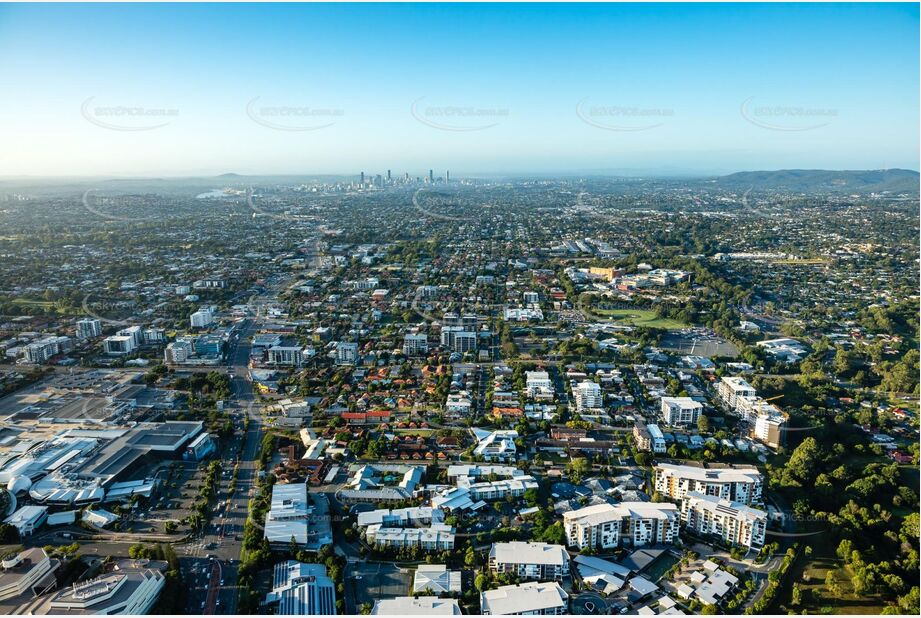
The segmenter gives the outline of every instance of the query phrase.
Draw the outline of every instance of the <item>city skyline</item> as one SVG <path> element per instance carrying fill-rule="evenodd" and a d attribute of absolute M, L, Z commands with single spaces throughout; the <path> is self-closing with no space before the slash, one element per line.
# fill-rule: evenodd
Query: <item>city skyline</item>
<path fill-rule="evenodd" d="M 431 168 L 458 175 L 536 174 L 715 175 L 745 170 L 918 168 L 918 6 L 909 4 L 781 5 L 379 5 L 300 6 L 191 4 L 179 6 L 0 5 L 0 51 L 6 59 L 0 77 L 18 88 L 0 104 L 0 128 L 7 139 L 0 166 L 5 176 L 86 176 L 315 175 L 396 172 L 422 176 Z"/>

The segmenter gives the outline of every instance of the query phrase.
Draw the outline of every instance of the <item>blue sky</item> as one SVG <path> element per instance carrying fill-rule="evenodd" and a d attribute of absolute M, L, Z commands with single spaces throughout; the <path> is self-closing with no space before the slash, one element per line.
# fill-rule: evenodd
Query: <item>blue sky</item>
<path fill-rule="evenodd" d="M 919 166 L 919 13 L 917 4 L 688 4 L 554 5 L 544 4 L 152 5 L 0 5 L 0 79 L 6 95 L 0 101 L 0 175 L 191 175 L 217 173 L 352 173 L 358 170 L 421 173 L 431 167 L 463 173 L 636 171 L 642 173 L 717 173 L 741 170 L 791 168 L 857 169 Z"/>

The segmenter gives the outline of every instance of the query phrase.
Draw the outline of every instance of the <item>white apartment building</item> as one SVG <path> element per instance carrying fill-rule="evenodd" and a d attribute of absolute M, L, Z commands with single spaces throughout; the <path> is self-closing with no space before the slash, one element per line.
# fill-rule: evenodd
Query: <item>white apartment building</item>
<path fill-rule="evenodd" d="M 193 346 L 191 341 L 187 339 L 178 339 L 168 344 L 164 350 L 164 362 L 168 364 L 181 364 L 187 361 L 193 353 Z"/>
<path fill-rule="evenodd" d="M 117 331 L 116 335 L 124 337 L 131 337 L 135 348 L 142 346 L 145 342 L 144 333 L 144 329 L 140 326 L 130 326 Z"/>
<path fill-rule="evenodd" d="M 703 408 L 702 404 L 689 397 L 662 397 L 660 412 L 663 420 L 668 426 L 689 425 L 696 424 L 699 418 Z"/>
<path fill-rule="evenodd" d="M 106 354 L 112 356 L 118 356 L 127 355 L 133 352 L 138 347 L 134 337 L 130 335 L 124 335 L 119 334 L 107 337 L 103 341 L 104 349 Z"/>
<path fill-rule="evenodd" d="M 722 377 L 717 387 L 718 394 L 723 403 L 733 410 L 736 410 L 739 404 L 739 398 L 744 397 L 752 397 L 756 395 L 756 389 L 747 382 L 744 378 L 736 376 Z"/>
<path fill-rule="evenodd" d="M 752 433 L 753 437 L 771 448 L 776 449 L 783 445 L 785 436 L 785 427 L 786 420 L 783 416 L 775 415 L 762 415 L 757 417 Z"/>
<path fill-rule="evenodd" d="M 467 330 L 461 326 L 443 326 L 441 332 L 441 345 L 445 347 L 461 353 L 477 350 L 477 335 L 475 331 Z"/>
<path fill-rule="evenodd" d="M 682 502 L 681 517 L 687 528 L 699 534 L 716 536 L 727 542 L 750 548 L 760 547 L 764 544 L 767 526 L 767 512 L 738 503 L 695 492 L 689 492 Z"/>
<path fill-rule="evenodd" d="M 415 356 L 424 354 L 428 352 L 428 339 L 426 334 L 410 334 L 412 333 L 404 335 L 403 352 L 405 356 Z"/>
<path fill-rule="evenodd" d="M 204 328 L 212 324 L 214 320 L 212 312 L 208 310 L 202 309 L 191 314 L 190 319 L 191 328 Z"/>
<path fill-rule="evenodd" d="M 461 391 L 461 392 L 449 394 L 446 401 L 445 408 L 446 413 L 458 416 L 469 416 L 472 408 L 472 401 L 467 391 Z"/>
<path fill-rule="evenodd" d="M 760 503 L 762 493 L 762 475 L 756 468 L 748 467 L 706 468 L 696 466 L 662 463 L 655 465 L 655 491 L 674 500 L 683 500 L 688 493 L 695 492 L 745 504 Z"/>
<path fill-rule="evenodd" d="M 384 527 L 378 524 L 369 525 L 366 532 L 367 543 L 382 548 L 401 548 L 418 547 L 427 551 L 434 551 L 453 550 L 455 542 L 455 529 L 449 525 L 438 523 L 433 523 L 427 528 L 420 528 Z"/>
<path fill-rule="evenodd" d="M 477 315 L 473 314 L 465 314 L 460 316 L 456 313 L 452 312 L 444 313 L 442 325 L 446 327 L 461 327 L 463 330 L 472 331 L 476 330 L 478 325 L 479 319 Z"/>
<path fill-rule="evenodd" d="M 504 499 L 509 496 L 516 497 L 521 497 L 530 489 L 537 489 L 539 485 L 535 478 L 529 475 L 521 475 L 508 479 L 473 483 L 467 486 L 473 499 L 488 501 Z"/>
<path fill-rule="evenodd" d="M 568 615 L 568 595 L 557 582 L 526 582 L 521 584 L 501 586 L 495 589 L 480 593 L 481 611 L 482 615 Z"/>
<path fill-rule="evenodd" d="M 513 541 L 502 543 L 493 543 L 490 550 L 488 561 L 489 569 L 495 574 L 511 573 L 524 580 L 558 581 L 569 575 L 570 570 L 568 554 L 563 546 L 536 542 Z"/>
<path fill-rule="evenodd" d="M 572 389 L 577 412 L 581 412 L 587 410 L 601 408 L 603 407 L 603 396 L 601 388 L 597 383 L 589 381 L 583 381 Z"/>
<path fill-rule="evenodd" d="M 267 359 L 269 364 L 285 366 L 300 367 L 303 363 L 305 358 L 304 349 L 298 346 L 273 346 L 268 349 L 267 354 Z"/>
<path fill-rule="evenodd" d="M 524 475 L 521 470 L 513 466 L 497 465 L 458 464 L 448 466 L 447 473 L 447 477 L 449 481 L 455 482 L 459 485 L 469 485 L 474 479 L 491 476 L 509 478 Z"/>
<path fill-rule="evenodd" d="M 76 335 L 79 340 L 84 340 L 101 336 L 102 332 L 102 325 L 101 320 L 93 318 L 85 318 L 76 321 Z"/>
<path fill-rule="evenodd" d="M 143 329 L 143 343 L 147 345 L 161 344 L 165 342 L 166 338 L 164 329 L 156 328 Z"/>
<path fill-rule="evenodd" d="M 512 478 L 487 482 L 469 483 L 469 477 L 463 477 L 466 481 L 458 480 L 458 486 L 444 490 L 432 497 L 432 506 L 448 511 L 472 509 L 479 501 L 491 501 L 504 499 L 509 496 L 516 498 L 522 497 L 529 489 L 537 489 L 539 485 L 533 476 L 521 474 Z"/>
<path fill-rule="evenodd" d="M 54 356 L 71 350 L 72 346 L 70 338 L 65 336 L 49 336 L 29 344 L 25 348 L 25 355 L 27 360 L 32 363 L 41 364 L 46 362 Z"/>
<path fill-rule="evenodd" d="M 544 398 L 552 398 L 554 395 L 554 387 L 547 371 L 526 371 L 526 390 L 528 397 L 537 399 Z"/>
<path fill-rule="evenodd" d="M 676 505 L 669 503 L 635 502 L 625 502 L 614 505 L 605 503 L 586 507 L 563 514 L 563 522 L 569 547 L 610 549 L 620 547 L 639 547 L 651 544 L 672 544 L 678 539 L 680 514 Z"/>
<path fill-rule="evenodd" d="M 339 342 L 336 347 L 336 360 L 338 364 L 356 364 L 358 357 L 358 344 L 354 342 Z"/>
<path fill-rule="evenodd" d="M 379 525 L 383 527 L 407 527 L 421 524 L 442 523 L 445 517 L 441 510 L 433 507 L 421 506 L 398 509 L 381 509 L 359 513 L 357 519 L 357 526 L 362 527 L 374 525 Z"/>
<path fill-rule="evenodd" d="M 740 417 L 752 424 L 754 424 L 758 417 L 763 415 L 772 416 L 782 416 L 781 410 L 776 406 L 766 401 L 760 396 L 755 395 L 753 396 L 742 396 L 737 398 L 735 410 Z"/>
<path fill-rule="evenodd" d="M 371 290 L 376 289 L 379 285 L 379 279 L 375 277 L 370 277 L 362 280 L 358 280 L 350 282 L 352 288 L 356 290 Z"/>

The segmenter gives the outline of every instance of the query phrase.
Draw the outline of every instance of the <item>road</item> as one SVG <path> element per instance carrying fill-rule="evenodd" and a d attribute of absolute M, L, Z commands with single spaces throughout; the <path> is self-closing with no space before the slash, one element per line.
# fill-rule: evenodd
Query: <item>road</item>
<path fill-rule="evenodd" d="M 243 438 L 236 438 L 224 455 L 222 476 L 216 496 L 215 515 L 202 535 L 177 550 L 186 573 L 189 593 L 187 608 L 190 613 L 235 613 L 237 601 L 237 571 L 241 554 L 243 529 L 248 513 L 248 502 L 254 491 L 257 472 L 256 463 L 262 438 L 261 409 L 256 403 L 247 376 L 252 336 L 262 324 L 262 320 L 258 317 L 244 320 L 239 332 L 239 337 L 232 342 L 228 350 L 228 361 L 235 413 L 241 423 L 245 415 L 251 420 Z M 240 439 L 242 439 L 242 449 L 234 494 L 229 492 L 233 468 Z"/>

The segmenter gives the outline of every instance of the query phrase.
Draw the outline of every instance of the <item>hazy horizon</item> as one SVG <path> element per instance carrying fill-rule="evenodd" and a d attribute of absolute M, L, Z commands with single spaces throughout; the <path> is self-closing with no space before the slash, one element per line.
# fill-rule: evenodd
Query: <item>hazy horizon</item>
<path fill-rule="evenodd" d="M 0 101 L 0 130 L 6 139 L 0 161 L 3 177 L 198 177 L 232 173 L 244 175 L 350 175 L 361 171 L 424 174 L 429 168 L 461 175 L 566 175 L 711 176 L 743 171 L 791 169 L 854 170 L 919 169 L 918 4 L 564 5 L 265 5 L 0 5 L 0 77 L 16 92 Z"/>

